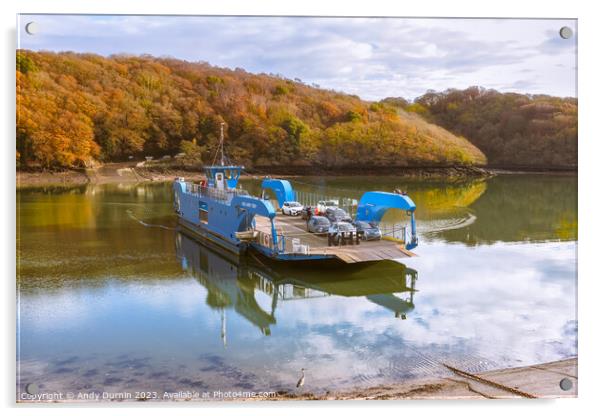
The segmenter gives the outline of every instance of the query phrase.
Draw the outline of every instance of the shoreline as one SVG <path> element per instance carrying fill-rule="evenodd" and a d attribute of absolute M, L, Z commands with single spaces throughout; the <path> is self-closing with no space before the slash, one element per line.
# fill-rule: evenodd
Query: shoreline
<path fill-rule="evenodd" d="M 200 180 L 204 178 L 204 174 L 199 170 L 195 171 L 167 165 L 140 166 L 140 162 L 125 162 L 121 163 L 110 163 L 94 169 L 56 171 L 16 171 L 16 188 L 55 186 L 59 187 L 63 186 L 67 187 L 91 184 L 126 183 L 161 182 L 171 181 L 176 177 L 183 177 L 188 180 Z M 394 175 L 406 178 L 417 179 L 458 181 L 469 179 L 487 178 L 500 174 L 546 174 L 550 175 L 577 174 L 577 169 L 543 169 L 537 170 L 492 168 L 471 166 L 451 166 L 447 167 L 394 167 L 388 168 L 374 167 L 327 169 L 311 167 L 269 167 L 248 169 L 247 176 L 255 176 L 276 175 L 284 177 L 324 175 L 335 176 L 365 176 Z"/>
<path fill-rule="evenodd" d="M 225 398 L 221 400 L 206 399 L 173 393 L 171 399 L 156 400 L 158 403 L 183 402 L 202 403 L 217 403 L 221 402 L 238 403 L 253 401 L 295 401 L 318 400 L 322 401 L 345 400 L 445 400 L 472 399 L 526 399 L 577 398 L 578 392 L 577 357 L 547 363 L 493 370 L 472 374 L 448 366 L 449 375 L 380 385 L 319 393 L 304 392 L 303 388 L 276 392 L 275 396 L 268 397 L 234 398 Z M 17 404 L 58 403 L 69 403 L 146 402 L 155 400 L 113 399 L 90 400 L 63 399 L 31 401 L 17 398 Z M 561 388 L 560 383 L 562 379 L 570 380 L 567 391 Z M 306 387 L 311 385 L 311 373 L 307 372 Z"/>
<path fill-rule="evenodd" d="M 451 376 L 428 379 L 424 379 L 402 383 L 355 389 L 341 392 L 329 393 L 316 399 L 331 400 L 392 400 L 415 399 L 487 399 L 546 398 L 575 398 L 578 394 L 577 357 L 547 363 L 518 367 L 513 367 L 473 374 L 468 373 L 449 367 Z M 564 391 L 560 386 L 560 381 L 565 378 L 569 379 L 572 385 L 570 389 Z"/>

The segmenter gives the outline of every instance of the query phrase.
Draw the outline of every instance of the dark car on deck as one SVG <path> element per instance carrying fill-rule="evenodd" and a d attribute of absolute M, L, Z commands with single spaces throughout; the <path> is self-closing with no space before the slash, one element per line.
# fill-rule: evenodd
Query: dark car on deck
<path fill-rule="evenodd" d="M 307 225 L 308 231 L 314 233 L 322 233 L 326 234 L 328 232 L 330 225 L 330 221 L 326 217 L 322 216 L 317 216 L 317 215 L 310 218 Z"/>
<path fill-rule="evenodd" d="M 328 231 L 329 244 L 339 245 L 344 244 L 353 244 L 357 237 L 357 230 L 352 224 L 348 222 L 341 221 L 332 223 Z"/>
<path fill-rule="evenodd" d="M 365 221 L 357 221 L 354 225 L 364 240 L 380 240 L 382 237 L 382 232 L 376 224 Z"/>
<path fill-rule="evenodd" d="M 325 215 L 329 220 L 332 223 L 343 222 L 347 222 L 351 223 L 353 221 L 352 220 L 349 214 L 344 210 L 340 208 L 328 208 Z"/>

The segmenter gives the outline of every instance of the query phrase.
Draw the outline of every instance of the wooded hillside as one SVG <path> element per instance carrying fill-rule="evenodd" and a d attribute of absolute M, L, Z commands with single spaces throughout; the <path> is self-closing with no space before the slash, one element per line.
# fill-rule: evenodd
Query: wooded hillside
<path fill-rule="evenodd" d="M 509 167 L 550 167 L 571 168 L 577 166 L 577 100 L 573 98 L 562 98 L 543 95 L 529 95 L 513 93 L 502 93 L 477 87 L 472 87 L 465 90 L 450 89 L 443 92 L 429 92 L 410 103 L 402 98 L 387 98 L 383 102 L 410 112 L 418 113 L 427 120 L 465 137 L 480 149 L 486 156 L 490 165 Z"/>
<path fill-rule="evenodd" d="M 227 123 L 226 150 L 234 161 L 249 166 L 315 165 L 332 167 L 353 166 L 436 166 L 483 164 L 487 161 L 480 150 L 466 140 L 386 103 L 370 103 L 353 96 L 309 86 L 300 81 L 267 74 L 254 75 L 240 69 L 232 70 L 214 67 L 206 63 L 196 63 L 145 56 L 115 56 L 107 58 L 90 54 L 36 52 L 20 50 L 17 54 L 17 155 L 19 168 L 65 168 L 85 166 L 94 160 L 117 161 L 131 157 L 173 155 L 182 151 L 210 164 L 222 120 Z M 433 106 L 432 115 L 439 114 Z"/>

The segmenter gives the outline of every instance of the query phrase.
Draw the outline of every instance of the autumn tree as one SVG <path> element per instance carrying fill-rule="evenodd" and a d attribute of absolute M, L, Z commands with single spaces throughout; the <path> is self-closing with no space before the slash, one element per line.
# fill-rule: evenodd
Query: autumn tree
<path fill-rule="evenodd" d="M 405 111 L 418 113 L 428 120 L 465 137 L 483 151 L 492 165 L 504 166 L 543 167 L 575 167 L 577 163 L 577 100 L 573 98 L 562 98 L 543 95 L 531 95 L 512 93 L 503 93 L 478 87 L 472 87 L 465 90 L 450 89 L 443 92 L 431 91 L 402 107 Z"/>

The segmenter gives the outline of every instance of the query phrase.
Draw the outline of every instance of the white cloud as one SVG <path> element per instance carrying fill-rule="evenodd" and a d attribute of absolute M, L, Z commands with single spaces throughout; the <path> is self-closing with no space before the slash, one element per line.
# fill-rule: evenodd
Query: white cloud
<path fill-rule="evenodd" d="M 21 26 L 21 48 L 40 50 L 91 52 L 106 55 L 119 53 L 148 54 L 173 57 L 195 61 L 206 61 L 216 66 L 241 67 L 252 72 L 278 73 L 290 78 L 300 78 L 307 82 L 359 95 L 366 99 L 379 99 L 388 96 L 416 97 L 429 89 L 442 90 L 450 87 L 461 88 L 477 85 L 503 90 L 569 96 L 575 96 L 575 68 L 576 39 L 562 40 L 557 33 L 562 25 L 576 29 L 574 20 L 561 20 L 348 18 L 125 16 L 73 16 L 45 15 L 41 16 L 21 16 L 22 26 L 34 19 L 39 25 L 39 35 L 27 36 Z"/>

